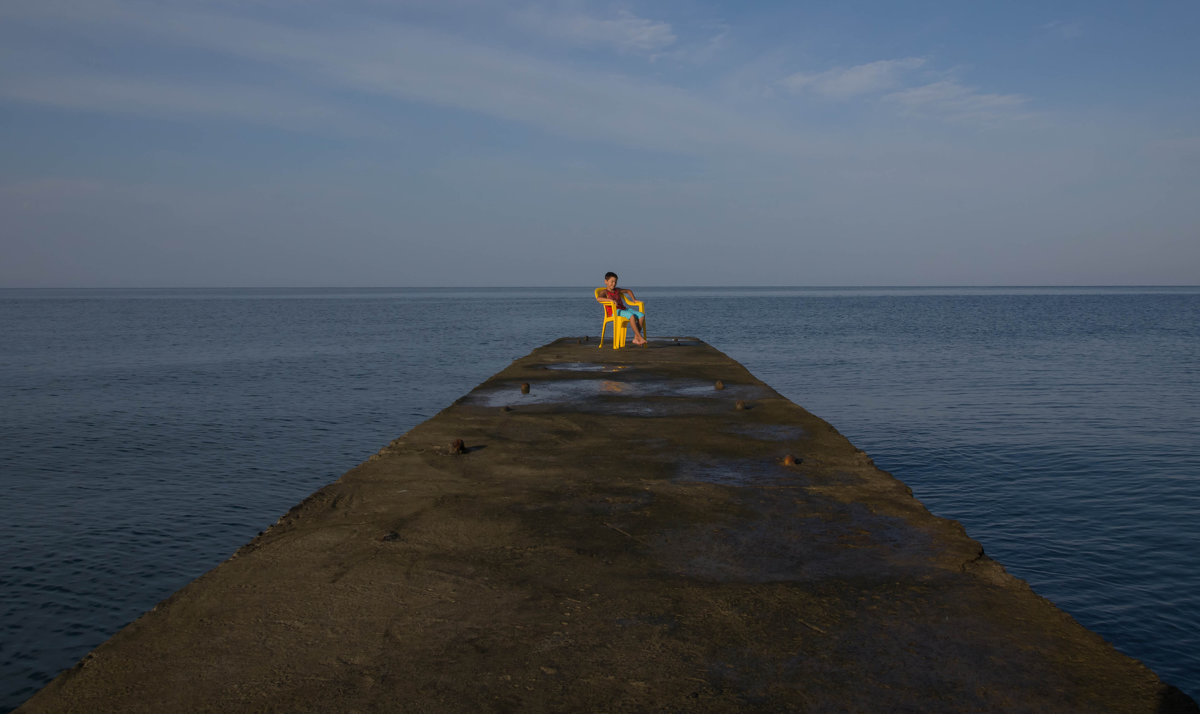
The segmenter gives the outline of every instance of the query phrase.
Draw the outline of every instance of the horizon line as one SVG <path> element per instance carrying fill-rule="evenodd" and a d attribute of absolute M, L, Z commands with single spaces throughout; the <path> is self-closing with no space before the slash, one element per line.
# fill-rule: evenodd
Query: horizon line
<path fill-rule="evenodd" d="M 643 284 L 640 289 L 713 289 L 815 289 L 819 290 L 838 289 L 990 289 L 1073 288 L 1200 288 L 1200 284 L 1152 283 L 1068 284 L 849 284 L 823 285 L 761 285 L 696 283 L 692 284 Z M 308 285 L 257 286 L 247 285 L 202 285 L 162 286 L 144 285 L 140 286 L 0 286 L 0 290 L 383 290 L 462 289 L 466 290 L 513 289 L 578 289 L 591 287 L 587 285 L 398 285 L 392 286 Z"/>

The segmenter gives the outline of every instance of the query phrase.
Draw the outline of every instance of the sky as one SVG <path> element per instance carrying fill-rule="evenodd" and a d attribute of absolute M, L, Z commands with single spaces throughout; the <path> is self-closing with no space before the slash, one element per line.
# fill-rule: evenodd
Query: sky
<path fill-rule="evenodd" d="M 626 285 L 1196 285 L 1200 277 L 1200 2 L 962 2 L 958 0 L 795 2 L 533 0 L 505 3 L 464 0 L 0 0 L 0 287 L 252 287 L 589 286 L 613 269 Z"/>

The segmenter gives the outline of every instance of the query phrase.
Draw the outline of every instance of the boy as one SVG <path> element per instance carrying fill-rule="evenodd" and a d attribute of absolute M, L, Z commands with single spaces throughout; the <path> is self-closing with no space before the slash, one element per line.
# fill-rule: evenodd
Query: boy
<path fill-rule="evenodd" d="M 614 303 L 617 315 L 628 318 L 634 332 L 633 344 L 638 346 L 647 344 L 644 334 L 645 328 L 645 316 L 643 312 L 630 309 L 624 304 L 623 295 L 627 294 L 632 302 L 637 300 L 632 290 L 617 288 L 618 276 L 613 272 L 606 272 L 605 277 L 605 290 L 597 300 L 602 303 L 602 299 L 608 299 Z"/>

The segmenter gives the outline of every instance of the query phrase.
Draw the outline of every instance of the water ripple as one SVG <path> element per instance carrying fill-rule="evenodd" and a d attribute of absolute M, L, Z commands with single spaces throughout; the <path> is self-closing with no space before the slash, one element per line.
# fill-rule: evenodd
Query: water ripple
<path fill-rule="evenodd" d="M 0 648 L 0 709 L 13 706 L 141 613 L 217 564 L 297 502 L 530 350 L 560 335 L 597 334 L 600 327 L 589 290 L 510 290 L 502 293 L 510 308 L 540 316 L 524 322 L 494 320 L 495 291 L 7 291 L 0 294 L 0 435 L 0 469 L 8 488 L 0 513 Z M 1200 291 L 1142 289 L 780 289 L 638 289 L 651 309 L 653 335 L 699 335 L 744 364 L 776 390 L 829 421 L 903 481 L 937 514 L 961 520 L 992 556 L 1081 621 L 1195 697 L 1200 697 L 1200 572 L 1194 562 L 1200 539 L 1194 516 L 1200 509 Z"/>

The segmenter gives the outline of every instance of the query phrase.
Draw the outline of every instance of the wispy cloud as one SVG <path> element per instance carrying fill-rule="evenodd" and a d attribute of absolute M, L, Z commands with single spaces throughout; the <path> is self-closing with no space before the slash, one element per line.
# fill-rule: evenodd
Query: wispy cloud
<path fill-rule="evenodd" d="M 987 267 L 1012 234 L 1039 248 L 1013 257 L 1014 267 L 1039 263 L 1040 245 L 1061 236 L 1158 232 L 1182 249 L 1132 251 L 1163 256 L 1164 276 L 1195 264 L 1197 141 L 1189 109 L 1196 95 L 1175 55 L 1121 47 L 1099 66 L 1064 39 L 1081 29 L 1029 8 L 1008 18 L 1027 41 L 1007 48 L 998 35 L 977 49 L 971 23 L 944 23 L 928 12 L 892 27 L 862 24 L 850 8 L 764 7 L 748 12 L 737 3 L 657 4 L 624 0 L 98 0 L 0 0 L 0 112 L 5 116 L 5 145 L 16 152 L 0 176 L 0 241 L 24 245 L 25 262 L 11 249 L 0 262 L 0 283 L 142 284 L 146 275 L 177 284 L 328 284 L 332 281 L 488 281 L 498 272 L 535 283 L 584 265 L 588 241 L 619 234 L 638 241 L 657 280 L 789 281 L 1002 280 L 1022 273 L 929 271 L 952 244 Z M 1175 48 L 1187 46 L 1181 13 L 1167 13 L 1152 24 Z M 448 253 L 476 256 L 438 275 Z M 1112 95 L 1078 104 L 1101 82 Z M 864 59 L 865 47 L 905 47 Z M 1083 26 L 1089 33 L 1108 32 L 1100 17 Z M 799 56 L 827 56 L 823 64 L 796 65 Z M 264 142 L 264 126 L 291 132 Z M 1036 73 L 1059 60 L 1071 71 Z M 680 242 L 698 256 L 681 262 Z M 1129 60 L 1128 72 L 1100 74 Z M 912 258 L 898 274 L 895 256 Z M 365 277 L 359 267 L 385 266 Z"/>
<path fill-rule="evenodd" d="M 987 93 L 967 86 L 953 79 L 930 80 L 939 77 L 946 77 L 948 73 L 934 71 L 923 58 L 908 57 L 899 59 L 882 60 L 849 67 L 841 67 L 817 73 L 795 73 L 779 83 L 795 94 L 813 94 L 833 100 L 849 100 L 854 99 L 877 100 L 897 108 L 906 115 L 935 119 L 959 121 L 993 121 L 1029 116 L 1024 110 L 1030 98 L 1016 94 Z"/>
<path fill-rule="evenodd" d="M 906 112 L 914 115 L 938 117 L 953 120 L 977 120 L 989 121 L 1027 117 L 1028 113 L 1023 111 L 1029 99 L 1021 95 L 986 93 L 967 87 L 952 80 L 944 80 L 891 93 L 883 99 L 900 107 Z"/>
<path fill-rule="evenodd" d="M 780 81 L 783 86 L 795 92 L 809 91 L 835 99 L 844 99 L 891 89 L 902 85 L 908 73 L 925 65 L 926 61 L 921 58 L 910 57 L 900 59 L 882 60 L 845 68 L 841 67 L 818 73 L 796 73 Z"/>
<path fill-rule="evenodd" d="M 517 25 L 554 40 L 578 46 L 611 48 L 624 53 L 653 54 L 674 45 L 677 39 L 669 23 L 640 17 L 626 10 L 619 11 L 612 17 L 600 17 L 580 12 L 568 12 L 527 9 L 514 15 Z"/>
<path fill-rule="evenodd" d="M 93 43 L 158 45 L 170 51 L 199 50 L 273 72 L 298 94 L 264 84 L 260 89 L 228 84 L 228 71 L 215 78 L 169 75 L 145 76 L 155 68 L 134 68 L 94 78 L 84 66 L 66 64 L 29 76 L 0 74 L 0 98 L 103 111 L 241 116 L 254 121 L 272 121 L 292 115 L 310 122 L 371 122 L 370 111 L 385 111 L 388 104 L 362 100 L 383 97 L 458 109 L 537 127 L 557 135 L 661 151 L 689 153 L 723 151 L 793 152 L 803 144 L 799 135 L 769 121 L 727 108 L 718 99 L 642 77 L 598 71 L 405 23 L 355 16 L 312 28 L 230 14 L 185 9 L 181 6 L 105 0 L 83 3 L 60 0 L 45 11 L 58 26 L 74 23 L 77 31 L 87 30 Z M 577 32 L 648 49 L 667 42 L 667 34 L 659 26 L 628 17 L 613 26 L 579 24 Z"/>

